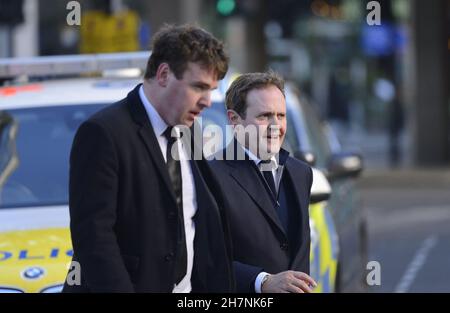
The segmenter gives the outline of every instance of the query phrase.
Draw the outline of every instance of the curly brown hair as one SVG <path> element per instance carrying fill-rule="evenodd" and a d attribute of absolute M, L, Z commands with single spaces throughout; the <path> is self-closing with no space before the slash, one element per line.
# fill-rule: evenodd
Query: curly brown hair
<path fill-rule="evenodd" d="M 154 36 L 152 42 L 152 52 L 148 61 L 144 79 L 150 79 L 155 77 L 158 68 L 161 63 L 167 63 L 177 79 L 181 79 L 187 67 L 189 62 L 197 63 L 209 70 L 213 70 L 218 80 L 221 80 L 225 75 L 228 69 L 229 58 L 224 49 L 223 43 L 217 39 L 211 34 L 205 30 L 194 25 L 187 24 L 178 26 L 170 25 L 164 25 Z"/>
<path fill-rule="evenodd" d="M 246 99 L 249 92 L 254 89 L 262 89 L 272 85 L 278 88 L 285 97 L 284 86 L 284 79 L 279 75 L 273 71 L 270 70 L 262 73 L 257 72 L 255 73 L 247 73 L 240 76 L 233 81 L 226 93 L 226 105 L 227 109 L 233 110 L 243 118 L 247 117 L 246 116 L 247 104 Z"/>

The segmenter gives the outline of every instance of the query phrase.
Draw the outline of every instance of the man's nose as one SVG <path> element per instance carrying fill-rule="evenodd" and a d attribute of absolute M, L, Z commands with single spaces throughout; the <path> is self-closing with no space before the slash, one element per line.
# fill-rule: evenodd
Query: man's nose
<path fill-rule="evenodd" d="M 277 115 L 273 115 L 269 122 L 270 122 L 270 126 L 274 125 L 275 126 L 281 126 L 281 118 L 277 117 Z"/>
<path fill-rule="evenodd" d="M 271 132 L 275 132 L 281 129 L 282 126 L 281 121 L 280 119 L 275 116 L 270 119 L 268 127 Z"/>
<path fill-rule="evenodd" d="M 204 107 L 210 108 L 212 104 L 211 99 L 211 91 L 205 91 L 205 92 L 200 101 L 201 106 Z"/>

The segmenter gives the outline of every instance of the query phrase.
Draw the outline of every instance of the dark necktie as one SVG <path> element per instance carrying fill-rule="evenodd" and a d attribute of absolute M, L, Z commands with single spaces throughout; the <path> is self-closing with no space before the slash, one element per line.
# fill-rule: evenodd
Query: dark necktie
<path fill-rule="evenodd" d="M 268 185 L 275 199 L 277 199 L 277 190 L 275 184 L 274 178 L 272 172 L 272 170 L 261 170 L 262 174 Z M 264 160 L 260 162 L 260 165 L 266 164 L 266 166 L 268 166 L 270 162 L 270 160 Z"/>
<path fill-rule="evenodd" d="M 166 163 L 169 175 L 173 188 L 178 209 L 178 222 L 179 228 L 178 233 L 179 233 L 177 245 L 177 254 L 175 268 L 175 281 L 177 285 L 180 282 L 186 274 L 187 266 L 187 251 L 185 234 L 183 210 L 182 185 L 182 179 L 179 152 L 176 137 L 172 137 L 171 134 L 173 127 L 171 125 L 165 130 L 164 135 L 168 141 L 166 153 Z"/>
<path fill-rule="evenodd" d="M 287 209 L 286 207 L 282 207 L 278 201 L 278 193 L 275 184 L 274 178 L 272 172 L 272 170 L 267 170 L 265 171 L 261 169 L 269 169 L 266 167 L 268 167 L 273 164 L 267 164 L 271 162 L 269 160 L 265 161 L 261 161 L 259 165 L 264 178 L 267 183 L 273 195 L 273 199 L 275 199 L 275 205 L 274 207 L 283 228 L 286 232 L 288 230 L 287 213 L 285 210 Z"/>

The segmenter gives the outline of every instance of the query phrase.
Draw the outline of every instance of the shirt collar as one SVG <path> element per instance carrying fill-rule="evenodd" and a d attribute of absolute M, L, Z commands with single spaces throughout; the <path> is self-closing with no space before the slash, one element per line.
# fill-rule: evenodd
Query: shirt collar
<path fill-rule="evenodd" d="M 244 147 L 243 148 L 244 150 L 250 159 L 258 166 L 261 164 L 259 163 L 263 160 L 260 159 L 248 149 Z M 279 164 L 277 157 L 274 154 L 270 159 L 271 162 L 269 163 L 273 164 L 273 167 L 274 169 L 278 168 Z"/>
<path fill-rule="evenodd" d="M 162 118 L 151 103 L 150 102 L 146 96 L 143 89 L 143 85 L 141 85 L 139 89 L 139 94 L 141 101 L 142 102 L 144 106 L 151 123 L 153 128 L 156 135 L 157 136 L 162 136 L 168 125 Z"/>

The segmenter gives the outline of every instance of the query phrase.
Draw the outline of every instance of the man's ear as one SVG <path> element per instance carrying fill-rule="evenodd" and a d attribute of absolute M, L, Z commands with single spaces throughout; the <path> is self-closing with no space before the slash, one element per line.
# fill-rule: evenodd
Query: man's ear
<path fill-rule="evenodd" d="M 161 63 L 158 67 L 155 77 L 159 85 L 163 87 L 167 86 L 169 78 L 170 72 L 171 72 L 170 69 L 169 65 L 166 63 Z"/>
<path fill-rule="evenodd" d="M 230 109 L 228 110 L 227 111 L 227 115 L 228 119 L 232 125 L 236 125 L 241 124 L 241 118 L 239 114 L 235 111 Z"/>

